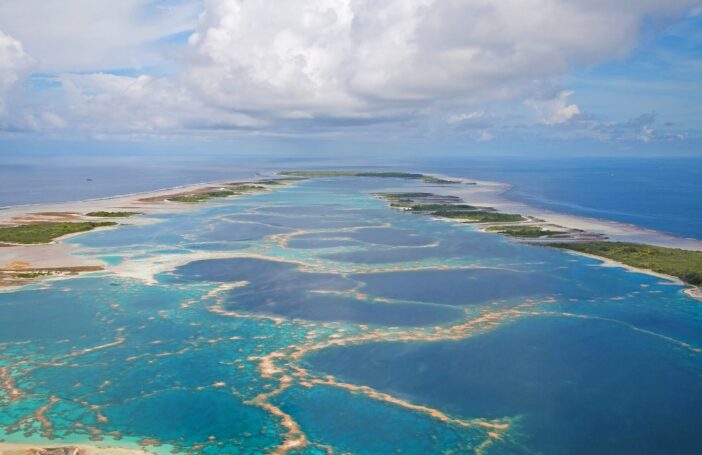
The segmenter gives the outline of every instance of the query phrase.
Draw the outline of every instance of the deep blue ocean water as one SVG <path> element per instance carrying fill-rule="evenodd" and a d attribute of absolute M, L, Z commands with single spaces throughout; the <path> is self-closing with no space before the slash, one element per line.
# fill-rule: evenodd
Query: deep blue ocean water
<path fill-rule="evenodd" d="M 56 165 L 4 164 L 0 161 L 0 207 L 29 204 L 72 201 L 100 198 L 160 189 L 195 183 L 252 178 L 256 173 L 249 168 L 233 167 L 226 168 L 204 165 L 174 165 L 166 161 L 158 164 L 140 163 L 129 164 L 109 163 L 92 163 L 86 158 L 83 163 L 76 162 Z"/>
<path fill-rule="evenodd" d="M 508 198 L 555 211 L 622 222 L 685 237 L 702 238 L 702 159 L 696 158 L 570 158 L 550 159 L 498 158 L 487 159 L 434 159 L 422 161 L 418 168 L 430 170 L 463 177 L 499 181 L 511 184 L 513 188 L 506 194 Z"/>

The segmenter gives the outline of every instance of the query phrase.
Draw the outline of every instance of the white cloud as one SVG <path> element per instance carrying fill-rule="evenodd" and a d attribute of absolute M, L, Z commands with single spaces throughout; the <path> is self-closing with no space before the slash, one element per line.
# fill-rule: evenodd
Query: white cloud
<path fill-rule="evenodd" d="M 466 112 L 449 116 L 448 119 L 449 123 L 460 124 L 465 123 L 482 122 L 491 118 L 491 116 L 484 111 L 480 110 L 478 111 Z"/>
<path fill-rule="evenodd" d="M 579 107 L 575 104 L 568 104 L 568 98 L 574 93 L 571 91 L 561 91 L 556 98 L 548 100 L 528 100 L 524 103 L 535 110 L 541 122 L 550 125 L 563 123 L 568 121 L 580 113 Z"/>
<path fill-rule="evenodd" d="M 573 65 L 585 65 L 624 55 L 636 44 L 642 20 L 652 14 L 674 11 L 693 2 L 682 0 L 655 0 L 626 2 L 539 0 L 304 0 L 277 4 L 274 8 L 267 0 L 205 0 L 206 8 L 190 41 L 194 57 L 188 75 L 191 82 L 205 98 L 227 107 L 276 111 L 305 111 L 315 115 L 354 115 L 391 109 L 421 109 L 435 104 L 479 103 L 487 99 L 507 99 L 524 97 L 534 84 L 564 73 Z"/>
<path fill-rule="evenodd" d="M 170 35 L 192 29 L 201 6 L 199 0 L 181 0 L 170 2 L 170 7 L 159 1 L 147 0 L 1 0 L 0 5 L 0 28 L 22 42 L 27 52 L 36 59 L 38 70 L 48 72 L 77 71 L 91 71 L 121 68 L 142 68 L 162 61 L 161 51 L 153 42 Z"/>
<path fill-rule="evenodd" d="M 324 112 L 328 110 L 350 112 L 360 108 L 363 102 L 349 92 L 348 78 L 351 74 L 350 58 L 354 51 L 350 33 L 354 16 L 347 0 L 281 2 L 272 7 L 270 2 L 254 0 L 245 2 L 205 1 L 206 9 L 198 24 L 197 31 L 189 40 L 193 53 L 193 60 L 187 72 L 188 80 L 196 91 L 211 103 L 228 108 L 271 111 L 278 115 L 287 117 L 303 113 Z"/>
<path fill-rule="evenodd" d="M 493 126 L 499 119 L 485 113 L 493 103 L 532 107 L 545 125 L 562 125 L 578 117 L 580 107 L 567 101 L 571 93 L 560 89 L 555 81 L 575 67 L 596 64 L 628 54 L 638 42 L 643 22 L 659 16 L 680 15 L 696 1 L 686 0 L 324 0 L 302 0 L 272 3 L 268 0 L 202 0 L 203 12 L 195 21 L 193 7 L 198 0 L 180 0 L 170 9 L 155 9 L 153 0 L 4 0 L 0 5 L 0 27 L 9 26 L 44 70 L 70 72 L 89 68 L 88 74 L 61 74 L 61 90 L 52 90 L 46 108 L 32 116 L 36 125 L 96 132 L 176 133 L 181 131 L 219 129 L 280 131 L 298 128 L 316 132 L 355 125 L 401 121 L 413 128 L 424 119 L 437 120 L 489 139 L 498 132 Z M 125 65 L 139 68 L 165 57 L 147 43 L 192 27 L 195 31 L 172 64 L 180 69 L 168 77 L 142 76 L 131 77 L 94 73 L 98 70 Z"/>
<path fill-rule="evenodd" d="M 73 125 L 81 130 L 97 133 L 106 133 L 126 134 L 135 132 L 144 133 L 178 133 L 191 130 L 260 128 L 265 126 L 262 122 L 244 114 L 233 112 L 224 112 L 206 105 L 191 95 L 188 91 L 167 79 L 148 76 L 130 77 L 105 74 L 90 74 L 86 75 L 64 75 L 61 79 L 65 98 L 57 104 L 56 110 L 67 105 L 72 107 L 64 113 L 70 118 Z"/>
<path fill-rule="evenodd" d="M 649 126 L 644 126 L 641 130 L 638 136 L 639 139 L 646 143 L 650 143 L 653 138 L 655 133 L 655 131 L 653 128 Z"/>
<path fill-rule="evenodd" d="M 0 31 L 0 116 L 7 110 L 10 100 L 29 67 L 31 60 L 24 51 L 21 43 L 12 37 Z"/>
<path fill-rule="evenodd" d="M 493 134 L 488 131 L 481 131 L 477 139 L 479 141 L 484 142 L 492 140 L 494 136 L 493 135 Z"/>
<path fill-rule="evenodd" d="M 656 128 L 657 115 L 653 112 L 641 114 L 635 117 L 620 121 L 607 121 L 584 114 L 573 116 L 570 121 L 560 124 L 543 122 L 535 125 L 530 125 L 528 134 L 532 137 L 546 134 L 554 137 L 573 140 L 592 139 L 604 142 L 616 143 L 635 142 L 640 141 L 646 143 L 657 141 L 686 140 L 688 135 L 680 133 L 671 128 L 672 124 L 664 125 L 662 130 Z"/>

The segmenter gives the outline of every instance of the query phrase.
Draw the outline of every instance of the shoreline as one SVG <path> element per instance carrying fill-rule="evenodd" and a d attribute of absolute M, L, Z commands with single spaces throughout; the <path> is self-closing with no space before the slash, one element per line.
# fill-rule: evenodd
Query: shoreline
<path fill-rule="evenodd" d="M 200 194 L 209 190 L 227 187 L 253 185 L 263 181 L 280 180 L 281 184 L 260 184 L 260 192 L 274 191 L 277 187 L 292 184 L 292 180 L 268 174 L 262 174 L 251 180 L 192 184 L 144 192 L 78 201 L 15 206 L 0 211 L 0 227 L 60 222 L 115 221 L 117 225 L 96 228 L 82 232 L 71 233 L 57 238 L 46 243 L 32 243 L 22 244 L 4 243 L 0 244 L 0 287 L 5 291 L 19 289 L 27 285 L 39 284 L 45 280 L 66 278 L 63 272 L 90 271 L 112 271 L 116 268 L 107 264 L 97 258 L 90 258 L 75 254 L 81 249 L 64 241 L 86 233 L 119 228 L 123 225 L 129 226 L 150 224 L 159 222 L 147 215 L 184 212 L 192 210 L 197 203 L 173 201 L 168 199 L 176 196 Z M 111 218 L 88 216 L 87 213 L 99 211 L 126 211 L 137 212 L 135 216 Z M 237 197 L 256 193 L 244 191 L 227 197 Z M 27 279 L 27 274 L 39 274 Z M 212 198 L 213 203 L 221 198 Z M 26 276 L 18 278 L 18 274 Z M 69 273 L 71 277 L 77 274 Z"/>
<path fill-rule="evenodd" d="M 98 445 L 76 444 L 65 443 L 49 444 L 16 443 L 10 442 L 0 442 L 0 455 L 153 455 L 153 453 L 144 449 L 129 448 L 116 445 L 104 446 Z"/>
<path fill-rule="evenodd" d="M 57 440 L 57 444 L 50 444 L 51 440 L 33 443 L 30 441 L 24 442 L 20 439 L 15 442 L 0 442 L 0 455 L 145 455 L 159 453 L 164 453 L 160 450 L 156 453 L 133 445 L 122 445 L 110 441 L 104 445 L 97 443 L 93 445 L 87 441 L 74 444 Z M 237 257 L 238 251 L 221 252 L 215 251 L 202 251 L 171 255 L 167 257 L 159 255 L 158 260 L 154 261 L 150 258 L 143 261 L 138 260 L 113 266 L 105 266 L 102 270 L 106 273 L 113 273 L 122 277 L 130 277 L 145 282 L 153 281 L 153 275 L 163 270 L 172 268 L 173 264 L 192 261 L 205 258 L 210 259 L 217 257 Z M 174 190 L 160 190 L 156 192 L 142 193 L 134 197 L 139 198 L 135 202 L 153 207 L 153 211 L 144 211 L 146 215 L 154 213 L 163 213 L 175 211 L 194 211 L 203 205 L 174 203 L 163 198 L 163 193 L 173 195 Z M 586 264 L 595 267 L 612 267 L 623 268 L 632 272 L 652 275 L 665 280 L 677 286 L 687 286 L 681 280 L 675 277 L 623 264 L 615 260 L 576 251 L 563 250 L 568 253 L 583 256 L 597 260 L 598 264 Z M 64 248 L 66 257 L 73 257 L 70 252 L 76 252 L 75 247 L 63 241 L 67 238 L 83 234 L 81 232 L 60 238 L 55 241 L 45 245 L 24 245 L 25 252 L 39 250 L 43 246 L 52 246 Z M 418 183 L 409 187 L 429 191 L 438 194 L 445 194 L 450 190 L 461 191 L 467 189 L 462 187 L 471 187 L 480 185 L 446 185 L 422 184 Z M 682 292 L 693 298 L 702 299 L 702 291 L 698 288 L 686 288 L 676 292 Z M 58 278 L 49 276 L 41 279 L 38 283 L 26 283 L 31 285 L 38 284 Z M 460 222 L 460 219 L 436 218 L 448 222 Z M 479 230 L 488 223 L 474 225 L 469 228 Z M 261 358 L 262 362 L 275 358 L 272 354 Z M 207 296 L 211 297 L 223 289 L 208 292 Z M 2 263 L 2 249 L 9 249 L 14 247 L 0 248 L 0 266 Z M 198 185 L 198 188 L 212 187 L 212 184 Z M 90 204 L 103 202 L 104 200 L 89 200 Z M 530 220 L 530 223 L 545 223 L 545 221 Z M 143 200 L 151 197 L 156 199 L 147 203 Z M 133 224 L 135 220 L 124 221 L 126 225 Z M 261 403 L 267 406 L 269 402 L 261 398 Z M 148 442 L 143 442 L 149 449 L 153 448 Z M 262 367 L 264 377 L 269 371 Z M 110 200 L 123 199 L 120 195 Z M 271 185 L 268 190 L 275 191 L 275 187 Z M 115 345 L 110 343 L 99 347 Z M 116 229 L 120 225 L 107 228 Z M 254 257 L 249 252 L 246 257 Z M 187 213 L 192 217 L 197 214 Z M 438 419 L 444 419 L 441 414 Z M 271 405 L 271 409 L 278 409 Z M 388 400 L 395 398 L 389 396 Z M 252 181 L 246 183 L 256 183 Z M 511 239 L 516 241 L 520 239 Z M 55 252 L 60 250 L 51 250 Z M 274 370 L 278 372 L 283 370 Z"/>
<path fill-rule="evenodd" d="M 417 181 L 411 185 L 414 189 L 446 196 L 455 196 L 472 205 L 493 207 L 501 212 L 523 214 L 528 220 L 510 224 L 527 226 L 532 225 L 551 226 L 585 234 L 584 242 L 590 234 L 603 237 L 609 241 L 620 241 L 676 248 L 692 251 L 702 251 L 702 240 L 679 237 L 637 226 L 609 220 L 559 213 L 511 200 L 504 196 L 511 186 L 507 183 L 484 180 L 477 180 L 432 173 L 423 175 L 455 181 L 459 183 L 445 184 Z M 91 230 L 118 229 L 120 224 L 135 225 L 157 222 L 144 216 L 161 213 L 172 213 L 191 210 L 193 204 L 174 202 L 165 197 L 178 194 L 202 191 L 209 188 L 233 183 L 225 181 L 182 185 L 157 190 L 76 201 L 23 205 L 0 208 L 0 226 L 61 221 L 82 221 L 95 219 L 84 214 L 92 211 L 105 210 L 109 211 L 132 210 L 139 212 L 137 216 L 119 219 L 125 221 L 117 225 Z M 119 273 L 123 266 L 110 266 L 101 261 L 92 260 L 74 255 L 77 248 L 63 241 L 84 233 L 80 232 L 61 237 L 48 243 L 19 245 L 0 245 L 0 275 L 25 271 L 40 271 L 44 269 L 70 269 L 93 268 L 108 272 L 113 271 Z M 702 300 L 702 289 L 687 284 L 675 277 L 627 265 L 605 257 L 581 254 L 602 261 L 602 266 L 616 266 L 670 280 L 682 286 L 687 286 L 683 292 L 695 299 Z M 259 181 L 275 179 L 286 180 L 286 175 L 276 172 L 257 175 L 255 179 L 235 182 L 239 184 L 254 184 Z M 24 282 L 0 283 L 8 291 L 44 281 L 32 279 Z M 515 241 L 529 241 L 534 244 L 548 246 L 548 241 L 514 238 Z M 488 232 L 485 227 L 500 223 L 475 223 L 475 228 Z M 44 280 L 65 278 L 61 274 L 54 276 L 44 276 Z M 390 186 L 383 191 L 392 191 L 397 188 Z M 448 219 L 449 222 L 460 222 L 460 219 Z M 11 264 L 23 264 L 13 269 Z M 134 278 L 144 275 L 131 273 Z"/>
<path fill-rule="evenodd" d="M 557 225 L 569 229 L 578 229 L 592 233 L 605 235 L 610 240 L 684 249 L 692 251 L 702 251 L 702 239 L 683 237 L 639 226 L 601 218 L 596 218 L 554 211 L 510 199 L 504 195 L 511 189 L 511 184 L 495 181 L 470 179 L 461 177 L 453 177 L 441 174 L 427 174 L 433 176 L 461 181 L 461 185 L 424 185 L 418 184 L 417 188 L 422 188 L 429 192 L 434 188 L 443 188 L 442 195 L 451 195 L 460 197 L 470 204 L 494 207 L 502 212 L 518 213 L 528 217 L 538 219 L 539 224 Z"/>
<path fill-rule="evenodd" d="M 637 226 L 604 219 L 591 218 L 555 212 L 508 199 L 503 195 L 511 188 L 509 184 L 501 182 L 469 179 L 441 174 L 426 174 L 435 177 L 453 180 L 461 183 L 438 185 L 418 182 L 411 187 L 414 191 L 431 193 L 441 196 L 456 196 L 469 205 L 490 207 L 504 213 L 516 213 L 524 216 L 527 220 L 515 222 L 500 222 L 468 223 L 475 228 L 486 233 L 503 235 L 496 231 L 491 231 L 486 228 L 493 226 L 535 226 L 560 229 L 571 235 L 570 241 L 583 242 L 598 240 L 614 242 L 625 242 L 679 249 L 690 251 L 702 251 L 702 240 L 674 236 L 669 234 Z M 623 268 L 631 272 L 645 274 L 663 279 L 682 287 L 681 292 L 696 300 L 702 301 L 702 288 L 685 282 L 678 277 L 626 264 L 610 258 L 571 250 L 562 250 L 565 252 L 591 258 L 601 262 L 597 266 Z M 521 238 L 504 235 L 513 241 L 539 246 L 547 246 L 551 243 L 563 242 L 564 239 L 547 239 Z M 431 216 L 436 219 L 451 223 L 462 223 L 461 218 L 446 218 Z M 392 192 L 402 192 L 408 189 L 395 187 L 383 191 Z"/>
<path fill-rule="evenodd" d="M 437 173 L 428 173 L 423 175 L 457 181 L 461 184 L 438 184 L 417 182 L 414 186 L 428 190 L 442 188 L 442 195 L 452 195 L 471 198 L 465 202 L 493 207 L 501 211 L 519 213 L 531 218 L 539 219 L 538 223 L 557 225 L 570 229 L 579 229 L 605 235 L 616 241 L 625 241 L 685 249 L 693 251 L 702 251 L 702 239 L 683 237 L 639 226 L 601 218 L 597 218 L 558 212 L 510 199 L 504 195 L 511 189 L 512 185 L 504 182 L 472 179 Z M 139 199 L 156 198 L 170 194 L 175 191 L 181 192 L 196 191 L 210 186 L 225 185 L 230 181 L 211 181 L 198 183 L 180 185 L 147 191 L 113 195 L 105 197 L 71 201 L 40 203 L 0 206 L 0 227 L 14 219 L 33 214 L 66 213 L 73 213 L 81 217 L 80 212 L 94 211 L 94 209 L 125 209 L 114 204 L 139 202 Z M 253 179 L 237 182 L 245 184 L 263 180 L 288 178 L 280 170 L 258 175 Z M 165 210 L 155 204 L 143 201 L 144 215 Z M 188 208 L 169 203 L 169 212 Z M 138 217 L 130 218 L 130 224 L 134 224 Z M 107 202 L 109 205 L 94 206 L 94 204 Z M 48 221 L 35 217 L 36 221 Z M 67 236 L 56 241 L 64 240 Z"/>
<path fill-rule="evenodd" d="M 226 181 L 205 181 L 203 182 L 198 182 L 153 189 L 153 190 L 138 191 L 129 193 L 124 193 L 107 196 L 92 198 L 51 202 L 41 202 L 0 206 L 0 215 L 2 215 L 3 211 L 18 208 L 27 208 L 51 205 L 72 204 L 97 201 L 102 201 L 120 198 L 125 198 L 145 195 L 149 195 L 153 193 L 168 191 L 177 191 L 191 189 L 196 189 L 200 187 L 215 185 L 220 185 L 226 183 Z M 244 182 L 254 181 L 260 179 L 266 179 L 275 177 L 275 172 L 269 175 L 265 174 L 261 174 L 253 180 L 244 180 Z"/>
<path fill-rule="evenodd" d="M 34 203 L 3 206 L 0 206 L 0 224 L 2 224 L 5 217 L 14 213 L 17 215 L 23 215 L 36 212 L 60 212 L 62 207 L 77 207 L 92 206 L 92 204 L 106 202 L 112 202 L 123 200 L 127 202 L 149 197 L 156 197 L 170 194 L 174 192 L 181 192 L 194 191 L 211 186 L 224 185 L 233 181 L 225 180 L 227 181 L 212 181 L 181 185 L 131 193 L 117 194 L 110 196 L 67 201 Z M 273 178 L 283 178 L 274 173 L 270 174 L 262 174 L 253 179 L 247 180 L 243 180 L 239 183 L 254 183 L 260 180 L 267 180 Z"/>
<path fill-rule="evenodd" d="M 682 281 L 681 279 L 675 276 L 653 271 L 649 269 L 645 269 L 633 266 L 608 258 L 578 251 L 564 249 L 563 252 L 570 254 L 584 257 L 600 261 L 600 263 L 596 266 L 611 268 L 622 268 L 634 273 L 642 273 L 669 281 L 673 284 L 685 287 L 684 291 L 691 290 L 691 291 L 699 289 Z"/>

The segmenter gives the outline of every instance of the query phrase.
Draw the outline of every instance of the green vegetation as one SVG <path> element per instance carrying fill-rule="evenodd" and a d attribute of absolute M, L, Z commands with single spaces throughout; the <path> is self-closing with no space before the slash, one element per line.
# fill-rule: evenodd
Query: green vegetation
<path fill-rule="evenodd" d="M 175 202 L 190 203 L 198 203 L 208 201 L 212 199 L 223 198 L 239 195 L 252 192 L 257 192 L 266 190 L 266 187 L 261 185 L 240 183 L 230 183 L 218 189 L 208 189 L 186 193 L 178 194 L 168 197 L 167 200 Z"/>
<path fill-rule="evenodd" d="M 286 177 L 278 178 L 258 180 L 253 183 L 264 185 L 280 185 L 289 183 L 302 181 L 308 179 L 305 177 L 299 177 L 290 176 Z"/>
<path fill-rule="evenodd" d="M 414 192 L 408 192 L 406 193 L 378 193 L 378 197 L 379 196 L 385 199 L 393 201 L 402 200 L 407 200 L 411 201 L 413 199 L 419 199 L 434 196 L 432 193 Z"/>
<path fill-rule="evenodd" d="M 309 170 L 307 171 L 290 171 L 280 172 L 281 175 L 309 178 L 320 177 L 369 177 L 388 178 L 421 179 L 424 183 L 441 184 L 456 184 L 460 181 L 449 180 L 417 173 L 411 173 L 392 171 L 347 170 Z"/>
<path fill-rule="evenodd" d="M 459 181 L 443 179 L 431 176 L 423 176 L 422 178 L 423 182 L 433 184 L 456 184 L 460 183 Z"/>
<path fill-rule="evenodd" d="M 114 222 L 56 222 L 52 223 L 29 224 L 17 226 L 0 228 L 0 242 L 22 244 L 28 244 L 47 243 L 59 237 L 70 234 L 89 231 L 97 227 L 110 226 L 118 224 Z"/>
<path fill-rule="evenodd" d="M 141 214 L 140 212 L 120 211 L 95 211 L 86 213 L 86 216 L 97 217 L 128 217 Z"/>
<path fill-rule="evenodd" d="M 260 185 L 250 184 L 237 184 L 228 186 L 229 188 L 237 193 L 241 193 L 256 192 L 266 190 L 265 186 Z"/>
<path fill-rule="evenodd" d="M 234 191 L 226 189 L 224 190 L 214 190 L 195 193 L 177 195 L 172 197 L 168 198 L 169 201 L 187 203 L 196 203 L 208 201 L 212 199 L 229 197 L 238 194 Z"/>
<path fill-rule="evenodd" d="M 428 214 L 433 216 L 456 219 L 469 223 L 512 222 L 517 222 L 527 220 L 521 215 L 517 214 L 499 213 L 495 209 L 488 207 L 481 207 L 458 203 L 432 203 L 422 204 L 421 201 L 430 198 L 434 201 L 439 200 L 460 201 L 459 198 L 451 196 L 440 196 L 430 193 L 411 193 L 381 193 L 377 195 L 390 201 L 391 207 L 400 208 L 416 213 Z"/>
<path fill-rule="evenodd" d="M 47 271 L 45 272 L 33 272 L 19 273 L 15 274 L 15 277 L 25 279 L 32 279 L 44 276 L 47 276 L 52 274 L 53 273 Z"/>
<path fill-rule="evenodd" d="M 412 205 L 408 206 L 408 210 L 416 212 L 425 212 L 448 211 L 456 212 L 461 211 L 485 211 L 486 209 L 481 207 L 473 206 L 465 204 L 420 204 L 416 205 Z"/>
<path fill-rule="evenodd" d="M 309 170 L 307 171 L 287 171 L 279 173 L 283 175 L 299 177 L 370 177 L 393 178 L 421 179 L 425 177 L 423 174 L 399 172 L 393 171 L 373 171 L 351 170 Z"/>
<path fill-rule="evenodd" d="M 608 258 L 635 267 L 652 270 L 656 272 L 674 276 L 689 284 L 702 286 L 702 252 L 640 244 L 617 242 L 598 241 L 585 243 L 559 243 L 549 244 L 552 246 Z"/>
<path fill-rule="evenodd" d="M 461 218 L 461 221 L 472 223 L 512 222 L 517 222 L 526 220 L 522 215 L 516 214 L 502 213 L 491 211 L 438 211 L 433 213 L 433 215 L 448 218 Z"/>
<path fill-rule="evenodd" d="M 521 238 L 535 238 L 548 237 L 563 234 L 563 231 L 558 231 L 548 230 L 538 226 L 490 226 L 485 230 Z"/>

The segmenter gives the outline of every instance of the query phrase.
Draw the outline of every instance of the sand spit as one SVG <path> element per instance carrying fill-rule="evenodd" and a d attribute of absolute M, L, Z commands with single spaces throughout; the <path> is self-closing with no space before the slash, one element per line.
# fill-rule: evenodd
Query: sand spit
<path fill-rule="evenodd" d="M 237 197 L 258 192 L 268 191 L 296 182 L 290 179 L 275 179 L 280 183 L 276 185 L 270 184 L 270 176 L 262 176 L 256 180 L 215 184 L 211 183 L 191 185 L 149 192 L 82 201 L 8 207 L 0 210 L 0 227 L 59 222 L 102 221 L 114 221 L 120 224 L 129 225 L 149 224 L 155 222 L 152 218 L 139 215 L 148 215 L 186 211 L 200 204 L 174 202 L 168 199 L 178 196 L 196 195 L 219 189 L 234 189 L 248 185 L 254 185 L 259 188 L 247 190 L 228 197 Z M 106 267 L 103 263 L 76 254 L 77 248 L 61 241 L 85 232 L 81 232 L 62 237 L 50 243 L 38 244 L 0 244 L 0 287 L 11 287 L 25 285 L 44 277 L 57 277 L 102 270 Z M 102 217 L 88 216 L 87 213 L 98 211 L 119 212 L 136 212 L 138 215 L 127 217 Z M 120 226 L 100 227 L 96 229 L 115 229 Z"/>
<path fill-rule="evenodd" d="M 0 455 L 145 455 L 153 453 L 140 449 L 132 449 L 113 447 L 104 447 L 84 445 L 62 445 L 40 446 L 29 444 L 20 444 L 0 443 Z"/>
<path fill-rule="evenodd" d="M 36 278 L 63 278 L 75 276 L 81 273 L 101 271 L 105 268 L 100 265 L 65 266 L 63 267 L 42 267 L 40 268 L 32 267 L 30 263 L 18 261 L 8 263 L 8 267 L 0 268 L 0 287 L 19 286 L 33 282 Z"/>
<path fill-rule="evenodd" d="M 691 287 L 683 290 L 683 294 L 684 293 L 690 297 L 698 300 L 702 301 L 702 288 L 698 287 Z"/>
<path fill-rule="evenodd" d="M 434 193 L 442 195 L 459 197 L 466 203 L 471 205 L 492 207 L 502 212 L 509 213 L 518 213 L 532 220 L 525 225 L 538 225 L 544 227 L 560 227 L 565 230 L 582 231 L 600 237 L 604 236 L 613 241 L 629 242 L 684 249 L 695 251 L 702 251 L 702 240 L 679 237 L 629 224 L 600 219 L 555 212 L 510 200 L 504 195 L 512 186 L 501 182 L 461 179 L 432 173 L 432 176 L 460 181 L 462 184 L 444 185 L 434 185 L 418 182 L 412 191 Z M 396 190 L 400 192 L 409 191 L 405 188 Z M 393 189 L 383 191 L 393 192 Z M 533 238 L 528 241 L 533 242 Z"/>

